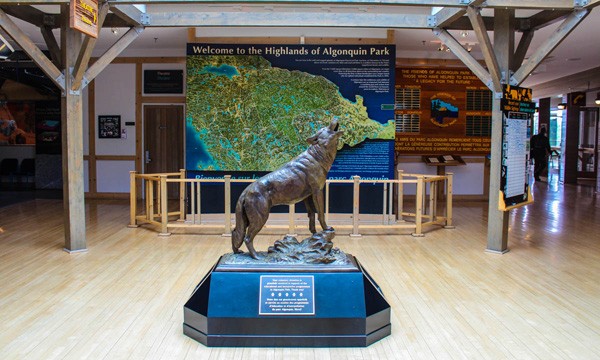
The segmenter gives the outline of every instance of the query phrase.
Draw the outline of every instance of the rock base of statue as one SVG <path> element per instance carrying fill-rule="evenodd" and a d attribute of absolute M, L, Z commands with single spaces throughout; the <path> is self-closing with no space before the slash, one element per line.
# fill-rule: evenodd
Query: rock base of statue
<path fill-rule="evenodd" d="M 184 307 L 184 334 L 207 346 L 221 346 L 242 347 L 249 346 L 274 347 L 278 346 L 297 347 L 365 347 L 391 334 L 390 307 L 377 284 L 354 257 L 332 248 L 331 239 L 334 235 L 324 232 L 299 242 L 292 238 L 287 237 L 275 243 L 268 253 L 259 253 L 260 260 L 254 260 L 247 254 L 228 254 L 222 257 L 198 285 Z M 295 249 L 303 248 L 309 256 L 299 256 Z M 318 251 L 327 256 L 319 261 Z"/>

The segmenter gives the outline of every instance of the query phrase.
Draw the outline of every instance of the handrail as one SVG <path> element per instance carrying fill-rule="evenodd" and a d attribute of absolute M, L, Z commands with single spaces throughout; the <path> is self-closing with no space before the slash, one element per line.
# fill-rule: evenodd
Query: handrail
<path fill-rule="evenodd" d="M 396 179 L 363 179 L 358 176 L 346 180 L 328 179 L 325 185 L 325 213 L 326 221 L 330 220 L 329 206 L 330 184 L 353 184 L 353 202 L 350 222 L 336 224 L 336 228 L 351 230 L 350 236 L 361 236 L 361 231 L 372 229 L 395 231 L 401 229 L 413 230 L 412 236 L 423 236 L 423 226 L 432 225 L 439 225 L 445 228 L 452 228 L 452 189 L 453 173 L 444 175 L 408 174 L 399 169 Z M 194 229 L 223 229 L 222 236 L 231 236 L 232 226 L 231 185 L 237 183 L 252 183 L 254 179 L 235 179 L 228 175 L 221 179 L 208 179 L 186 178 L 186 173 L 184 169 L 179 172 L 150 174 L 139 174 L 135 171 L 130 171 L 130 227 L 136 227 L 142 224 L 149 224 L 159 228 L 159 236 L 167 236 L 171 234 L 169 230 L 175 228 Z M 201 196 L 202 184 L 221 183 L 224 188 L 224 211 L 222 221 L 215 225 L 204 221 L 201 209 Z M 383 205 L 381 221 L 376 223 L 361 221 L 360 206 L 360 188 L 362 184 L 381 184 L 383 188 Z M 288 229 L 289 233 L 294 235 L 298 226 L 295 222 L 295 205 L 289 205 L 288 226 L 268 224 L 264 227 L 275 229 Z M 170 212 L 167 191 L 168 183 L 179 187 L 179 199 L 178 210 Z M 406 211 L 404 184 L 416 184 L 414 212 Z M 442 197 L 445 203 L 443 216 L 438 214 L 439 201 L 438 190 L 441 185 L 446 195 Z M 140 215 L 137 203 L 143 193 L 143 205 Z M 141 182 L 142 194 L 136 192 L 137 182 Z"/>

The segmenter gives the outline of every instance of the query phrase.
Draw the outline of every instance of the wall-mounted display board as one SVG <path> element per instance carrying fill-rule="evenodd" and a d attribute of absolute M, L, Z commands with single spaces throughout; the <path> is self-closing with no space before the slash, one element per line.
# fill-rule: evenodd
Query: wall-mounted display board
<path fill-rule="evenodd" d="M 61 154 L 62 150 L 61 123 L 61 104 L 59 100 L 54 101 L 43 101 L 35 102 L 35 110 L 36 154 Z"/>
<path fill-rule="evenodd" d="M 35 129 L 34 125 L 35 117 L 35 103 L 30 101 L 8 101 L 4 100 L 0 102 L 0 145 L 31 145 L 35 144 Z"/>
<path fill-rule="evenodd" d="M 355 175 L 375 179 L 394 179 L 394 89 L 395 45 L 272 45 L 188 44 L 186 78 L 186 168 L 192 175 L 202 177 L 222 177 L 226 172 L 237 178 L 252 178 L 276 169 L 308 148 L 306 140 L 335 117 L 344 131 L 336 160 L 329 174 L 330 178 L 349 179 Z"/>
<path fill-rule="evenodd" d="M 491 126 L 492 92 L 468 69 L 444 68 L 397 68 L 396 73 L 396 142 L 395 147 L 396 155 L 416 154 L 421 155 L 433 154 L 438 155 L 448 154 L 475 155 L 489 153 L 491 142 Z"/>
<path fill-rule="evenodd" d="M 183 70 L 144 70 L 143 84 L 145 94 L 183 94 Z"/>
<path fill-rule="evenodd" d="M 499 210 L 509 210 L 532 202 L 529 180 L 530 176 L 529 169 L 531 123 L 535 112 L 535 105 L 532 101 L 532 93 L 531 89 L 505 85 L 503 91 L 503 97 L 501 101 L 501 108 L 503 116 L 502 146 L 499 203 Z"/>
<path fill-rule="evenodd" d="M 121 115 L 99 115 L 98 118 L 98 138 L 121 138 Z"/>

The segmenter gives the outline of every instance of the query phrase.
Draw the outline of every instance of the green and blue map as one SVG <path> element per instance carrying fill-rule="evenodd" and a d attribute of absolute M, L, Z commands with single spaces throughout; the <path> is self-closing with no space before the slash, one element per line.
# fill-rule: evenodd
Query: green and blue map
<path fill-rule="evenodd" d="M 381 105 L 394 103 L 394 46 L 363 46 L 267 45 L 240 45 L 188 44 L 186 118 L 186 170 L 193 172 L 226 173 L 236 172 L 257 173 L 275 170 L 309 147 L 305 140 L 336 117 L 344 134 L 339 145 L 338 159 L 330 171 L 330 177 L 349 178 L 354 175 L 376 178 L 393 178 L 394 111 Z"/>

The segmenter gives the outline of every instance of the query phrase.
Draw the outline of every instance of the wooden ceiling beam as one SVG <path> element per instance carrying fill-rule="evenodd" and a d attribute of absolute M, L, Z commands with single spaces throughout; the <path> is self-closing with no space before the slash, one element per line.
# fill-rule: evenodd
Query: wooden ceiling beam
<path fill-rule="evenodd" d="M 502 90 L 500 79 L 501 77 L 499 67 L 493 47 L 482 19 L 480 15 L 480 10 L 477 8 L 469 6 L 467 9 L 467 15 L 469 18 L 478 41 L 493 84 L 493 91 L 498 92 Z"/>
<path fill-rule="evenodd" d="M 23 50 L 38 66 L 60 89 L 65 90 L 65 80 L 63 75 L 61 72 L 48 58 L 31 40 L 9 17 L 4 11 L 0 10 L 0 26 Z"/>
<path fill-rule="evenodd" d="M 581 9 L 573 11 L 564 21 L 536 51 L 529 57 L 528 61 L 517 70 L 511 78 L 510 85 L 520 85 L 537 67 L 570 33 L 589 13 L 589 9 Z"/>
<path fill-rule="evenodd" d="M 447 46 L 488 88 L 493 89 L 493 83 L 491 75 L 488 72 L 472 55 L 445 29 L 434 29 L 433 31 L 443 44 Z"/>
<path fill-rule="evenodd" d="M 60 27 L 60 20 L 58 15 L 51 14 L 47 14 L 42 11 L 31 6 L 24 5 L 16 6 L 7 6 L 5 5 L 0 7 L 5 13 L 16 18 L 39 27 L 45 26 L 49 26 L 52 28 L 56 28 Z M 2 1 L 0 0 L 0 4 Z"/>

